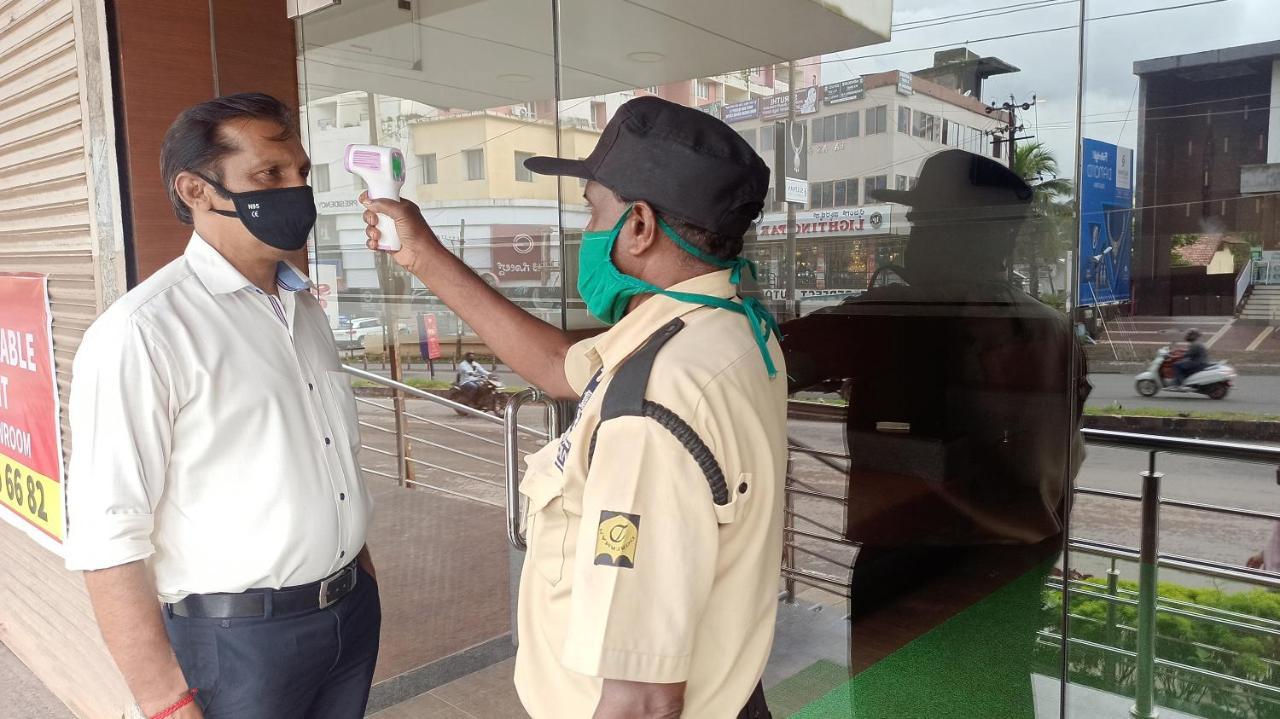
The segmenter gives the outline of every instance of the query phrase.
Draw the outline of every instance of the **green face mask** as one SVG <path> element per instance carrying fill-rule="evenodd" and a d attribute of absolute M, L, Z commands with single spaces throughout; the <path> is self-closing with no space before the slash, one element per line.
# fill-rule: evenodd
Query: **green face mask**
<path fill-rule="evenodd" d="M 766 344 L 771 333 L 781 334 L 776 321 L 759 300 L 753 297 L 743 298 L 740 303 L 714 296 L 665 290 L 621 272 L 612 261 L 611 254 L 624 224 L 631 210 L 629 206 L 611 230 L 584 232 L 579 253 L 578 290 L 592 316 L 609 325 L 615 324 L 622 319 L 632 298 L 642 294 L 661 294 L 679 301 L 725 309 L 745 315 L 750 324 L 753 335 L 771 377 L 776 376 L 776 369 Z M 732 270 L 730 280 L 735 286 L 740 284 L 743 268 L 756 277 L 756 267 L 751 261 L 740 257 L 729 260 L 722 260 L 707 254 L 685 241 L 665 222 L 659 219 L 660 228 L 680 248 L 707 264 Z"/>

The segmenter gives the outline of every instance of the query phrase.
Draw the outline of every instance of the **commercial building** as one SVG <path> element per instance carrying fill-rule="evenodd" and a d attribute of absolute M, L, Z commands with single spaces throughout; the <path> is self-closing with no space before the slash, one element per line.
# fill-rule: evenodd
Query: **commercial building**
<path fill-rule="evenodd" d="M 1280 115 L 1274 109 L 1280 100 L 1280 41 L 1139 61 L 1132 68 L 1138 77 L 1137 224 L 1133 270 L 1135 311 L 1141 314 L 1229 314 L 1234 304 L 1234 296 L 1225 308 L 1204 298 L 1224 293 L 1198 283 L 1192 272 L 1176 268 L 1175 249 L 1205 236 L 1223 237 L 1263 252 L 1280 249 L 1276 191 L 1280 191 Z"/>

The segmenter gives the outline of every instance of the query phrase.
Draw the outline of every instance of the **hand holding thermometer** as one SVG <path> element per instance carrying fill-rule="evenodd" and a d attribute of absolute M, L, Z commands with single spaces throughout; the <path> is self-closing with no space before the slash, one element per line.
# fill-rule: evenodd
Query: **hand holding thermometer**
<path fill-rule="evenodd" d="M 404 157 L 399 149 L 385 146 L 362 144 L 349 144 L 345 150 L 344 161 L 346 170 L 361 177 L 367 185 L 370 198 L 400 200 L 400 190 L 405 180 Z M 380 234 L 378 250 L 395 252 L 402 249 L 393 218 L 378 212 L 377 228 Z"/>

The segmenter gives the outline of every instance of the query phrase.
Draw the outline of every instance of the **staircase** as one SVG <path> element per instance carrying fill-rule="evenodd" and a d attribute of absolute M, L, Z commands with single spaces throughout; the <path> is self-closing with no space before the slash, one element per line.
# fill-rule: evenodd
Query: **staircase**
<path fill-rule="evenodd" d="M 1267 321 L 1273 324 L 1280 324 L 1280 285 L 1255 285 L 1245 303 L 1239 317 L 1243 320 L 1258 320 Z"/>

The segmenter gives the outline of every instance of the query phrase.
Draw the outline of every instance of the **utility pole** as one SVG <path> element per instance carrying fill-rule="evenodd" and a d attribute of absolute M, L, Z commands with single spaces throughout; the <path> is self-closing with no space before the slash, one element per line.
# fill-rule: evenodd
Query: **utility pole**
<path fill-rule="evenodd" d="M 1007 114 L 1008 120 L 1000 125 L 997 129 L 990 131 L 992 135 L 1003 135 L 1007 136 L 1008 150 L 1007 167 L 1014 169 L 1016 150 L 1016 140 L 1031 139 L 1033 135 L 1017 136 L 1018 132 L 1025 130 L 1025 126 L 1018 123 L 1017 118 L 1017 110 L 1030 110 L 1036 103 L 1036 95 L 1033 94 L 1031 102 L 1017 103 L 1015 96 L 1011 94 L 1009 101 L 999 106 L 991 105 L 986 108 L 986 113 L 989 115 L 1001 110 Z"/>
<path fill-rule="evenodd" d="M 1016 173 L 1016 141 L 1020 139 L 1032 139 L 1032 135 L 1018 136 L 1019 132 L 1025 130 L 1025 126 L 1018 123 L 1017 114 L 1019 110 L 1029 110 L 1037 103 L 1034 93 L 1030 102 L 1018 103 L 1015 96 L 1011 94 L 1008 101 L 999 106 L 991 105 L 986 108 L 986 113 L 990 115 L 1003 109 L 1008 119 L 994 130 L 990 131 L 992 135 L 1004 134 L 1007 138 L 1007 166 Z M 1039 239 L 1035 235 L 1036 231 L 1033 227 L 1028 249 L 1029 283 L 1028 289 L 1033 297 L 1039 298 L 1039 261 L 1037 252 Z M 1016 253 L 1011 259 L 1007 271 L 1010 282 L 1014 280 Z"/>

